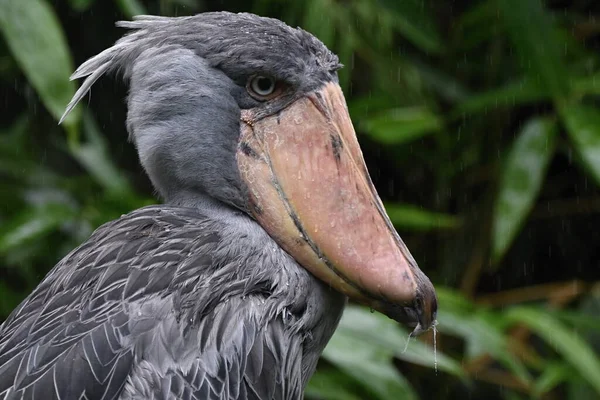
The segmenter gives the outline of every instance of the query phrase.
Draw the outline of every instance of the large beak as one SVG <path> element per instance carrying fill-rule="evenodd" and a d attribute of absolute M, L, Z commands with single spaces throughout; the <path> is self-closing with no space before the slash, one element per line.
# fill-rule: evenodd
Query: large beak
<path fill-rule="evenodd" d="M 435 321 L 437 308 L 436 294 L 432 284 L 419 268 L 393 227 L 368 174 L 342 92 L 337 84 L 329 83 L 321 88 L 295 101 L 277 114 L 261 118 L 251 110 L 243 110 L 237 161 L 241 176 L 248 188 L 251 212 L 264 229 L 292 256 L 311 273 L 337 290 L 358 301 L 384 313 L 394 319 L 414 327 L 415 334 L 428 330 Z"/>

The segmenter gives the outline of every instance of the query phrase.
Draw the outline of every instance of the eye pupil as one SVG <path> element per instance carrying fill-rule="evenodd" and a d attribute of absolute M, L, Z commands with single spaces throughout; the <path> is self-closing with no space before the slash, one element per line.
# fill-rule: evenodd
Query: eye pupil
<path fill-rule="evenodd" d="M 260 100 L 265 100 L 267 96 L 271 95 L 275 90 L 276 84 L 274 79 L 267 76 L 263 76 L 259 75 L 252 78 L 249 83 L 248 88 L 248 92 L 256 98 Z"/>
<path fill-rule="evenodd" d="M 257 85 L 260 91 L 264 92 L 268 92 L 270 89 L 272 85 L 272 81 L 268 78 L 263 77 L 259 77 L 257 80 Z"/>

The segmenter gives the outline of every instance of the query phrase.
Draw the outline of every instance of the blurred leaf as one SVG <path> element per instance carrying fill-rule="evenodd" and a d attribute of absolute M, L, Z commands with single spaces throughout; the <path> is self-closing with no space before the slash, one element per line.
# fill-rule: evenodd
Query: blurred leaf
<path fill-rule="evenodd" d="M 440 119 L 428 109 L 420 107 L 411 107 L 409 108 L 401 108 L 390 110 L 380 113 L 365 120 L 361 121 L 361 128 L 375 140 L 383 144 L 399 144 L 411 141 L 432 133 L 442 128 L 442 123 Z"/>
<path fill-rule="evenodd" d="M 386 203 L 385 207 L 389 217 L 393 224 L 399 228 L 413 230 L 451 229 L 460 226 L 460 218 L 451 215 L 424 210 L 418 206 L 396 203 Z"/>
<path fill-rule="evenodd" d="M 479 309 L 473 304 L 455 291 L 436 286 L 440 306 L 438 313 L 438 330 L 442 333 L 463 338 L 466 344 L 466 359 L 472 359 L 488 353 L 512 372 L 524 383 L 528 385 L 531 381 L 531 376 L 523 364 L 510 352 L 507 338 L 503 331 L 504 319 L 501 313 L 493 313 Z"/>
<path fill-rule="evenodd" d="M 21 246 L 30 241 L 38 238 L 62 225 L 68 219 L 75 215 L 75 211 L 71 206 L 64 204 L 53 204 L 40 208 L 28 208 L 21 212 L 8 223 L 0 228 L 0 253 L 4 253 L 17 246 Z"/>
<path fill-rule="evenodd" d="M 382 400 L 391 399 L 417 399 L 415 392 L 403 376 L 399 374 L 392 363 L 392 352 L 375 347 L 366 342 L 338 329 L 328 344 L 323 353 L 324 358 L 345 372 L 371 391 L 373 395 Z"/>
<path fill-rule="evenodd" d="M 87 138 L 88 142 L 78 144 L 72 147 L 71 151 L 73 155 L 86 169 L 96 180 L 102 187 L 112 194 L 124 196 L 130 196 L 133 191 L 128 182 L 118 169 L 113 163 L 106 143 L 100 131 L 89 112 L 85 113 L 84 124 L 84 132 Z"/>
<path fill-rule="evenodd" d="M 309 382 L 306 389 L 305 394 L 306 398 L 311 398 L 327 400 L 362 400 L 359 394 L 356 393 L 355 388 L 351 383 L 352 378 L 346 374 L 336 369 L 330 369 L 324 370 L 318 369 Z"/>
<path fill-rule="evenodd" d="M 523 80 L 518 82 L 509 84 L 503 87 L 472 95 L 468 97 L 453 110 L 451 118 L 461 117 L 465 114 L 484 113 L 492 111 L 497 108 L 502 107 L 514 107 L 518 105 L 531 103 L 546 99 L 550 96 L 543 88 L 529 80 Z"/>
<path fill-rule="evenodd" d="M 331 49 L 334 43 L 335 31 L 337 27 L 335 21 L 331 14 L 336 12 L 337 5 L 334 1 L 328 0 L 306 0 L 305 12 L 303 20 L 303 29 L 304 29 L 310 32 L 318 38 L 327 46 Z"/>
<path fill-rule="evenodd" d="M 511 147 L 501 174 L 499 186 L 499 191 L 494 210 L 492 234 L 492 259 L 497 262 L 505 253 L 519 231 L 533 205 L 542 185 L 547 167 L 553 155 L 555 147 L 556 125 L 553 120 L 542 118 L 535 118 L 528 121 Z"/>
<path fill-rule="evenodd" d="M 424 84 L 440 95 L 445 100 L 454 103 L 464 101 L 470 96 L 463 82 L 460 82 L 456 77 L 444 72 L 439 68 L 423 63 L 415 61 L 413 64 L 418 67 L 418 72 Z"/>
<path fill-rule="evenodd" d="M 9 285 L 2 281 L 0 281 L 0 293 L 2 293 L 2 296 L 0 296 L 0 313 L 7 315 L 11 313 L 16 306 L 21 302 L 23 297 L 22 293 L 14 288 L 10 287 Z"/>
<path fill-rule="evenodd" d="M 599 395 L 600 393 L 600 359 L 590 346 L 583 340 L 579 336 L 575 330 L 569 329 L 556 319 L 546 313 L 545 311 L 532 308 L 519 307 L 511 310 L 507 313 L 507 318 L 515 322 L 519 322 L 526 325 L 540 337 L 543 339 L 579 372 L 594 388 Z"/>
<path fill-rule="evenodd" d="M 426 8 L 423 0 L 379 0 L 381 4 L 393 13 L 393 20 L 396 27 L 403 36 L 414 44 L 426 52 L 437 53 L 441 52 L 442 46 L 441 40 L 433 21 L 433 17 Z"/>
<path fill-rule="evenodd" d="M 131 18 L 137 15 L 143 15 L 147 14 L 146 10 L 142 3 L 138 0 L 115 0 L 116 3 L 121 11 L 127 18 Z"/>
<path fill-rule="evenodd" d="M 540 86 L 548 89 L 555 99 L 561 99 L 567 97 L 569 93 L 569 76 L 563 62 L 562 55 L 564 44 L 550 13 L 545 9 L 541 0 L 496 0 L 506 26 L 506 30 L 520 57 L 520 64 L 534 82 L 539 82 Z"/>
<path fill-rule="evenodd" d="M 600 186 L 600 110 L 591 106 L 581 105 L 572 105 L 563 108 L 561 113 L 573 145 L 581 159 L 584 167 Z"/>
<path fill-rule="evenodd" d="M 573 373 L 572 369 L 563 363 L 550 363 L 545 366 L 544 370 L 533 386 L 532 393 L 534 396 L 538 397 L 552 390 L 563 382 L 568 380 Z"/>
<path fill-rule="evenodd" d="M 581 379 L 577 379 L 577 376 L 573 376 L 573 379 L 569 383 L 567 391 L 566 399 L 573 400 L 597 400 L 598 396 L 593 387 L 586 382 Z"/>
<path fill-rule="evenodd" d="M 95 0 L 69 0 L 69 2 L 71 6 L 71 8 L 79 12 L 87 10 L 92 4 Z"/>
<path fill-rule="evenodd" d="M 600 95 L 600 72 L 592 75 L 584 77 L 575 78 L 572 83 L 573 89 L 576 93 L 581 94 L 589 94 Z"/>
<path fill-rule="evenodd" d="M 361 339 L 371 347 L 380 349 L 402 360 L 429 368 L 434 368 L 436 360 L 436 355 L 433 348 L 419 341 L 413 341 L 406 347 L 406 342 L 409 338 L 409 333 L 400 327 L 398 323 L 379 313 L 373 313 L 363 307 L 348 306 L 338 327 L 339 333 Z M 440 351 L 437 351 L 437 362 L 439 370 L 464 378 L 465 374 L 459 363 Z"/>
<path fill-rule="evenodd" d="M 592 317 L 598 314 L 595 312 L 590 315 L 590 313 L 584 313 L 580 311 L 566 310 L 548 310 L 549 314 L 556 318 L 561 320 L 569 325 L 575 326 L 581 331 L 593 331 L 600 332 L 600 319 Z"/>
<path fill-rule="evenodd" d="M 443 308 L 449 312 L 460 314 L 466 314 L 474 312 L 477 306 L 470 300 L 466 298 L 461 293 L 454 289 L 438 285 L 436 285 L 436 292 L 438 299 L 439 304 L 443 304 Z"/>
<path fill-rule="evenodd" d="M 456 314 L 450 311 L 440 309 L 438 316 L 438 330 L 444 333 L 464 338 L 467 345 L 466 355 L 470 360 L 488 353 L 511 371 L 525 383 L 530 382 L 531 378 L 527 370 L 519 360 L 510 353 L 506 338 L 502 331 L 487 321 L 484 314 L 476 313 L 469 315 Z"/>
<path fill-rule="evenodd" d="M 44 0 L 0 0 L 0 28 L 13 55 L 20 65 L 28 79 L 36 90 L 45 106 L 55 119 L 59 120 L 66 106 L 75 92 L 75 85 L 69 79 L 73 66 L 66 40 L 59 22 L 52 8 Z M 67 128 L 73 129 L 79 117 L 79 112 L 73 112 L 64 123 Z"/>
<path fill-rule="evenodd" d="M 456 41 L 460 49 L 469 50 L 485 41 L 489 40 L 493 36 L 497 34 L 498 7 L 496 1 L 490 0 L 475 3 L 461 15 L 460 14 L 456 25 L 460 35 Z"/>

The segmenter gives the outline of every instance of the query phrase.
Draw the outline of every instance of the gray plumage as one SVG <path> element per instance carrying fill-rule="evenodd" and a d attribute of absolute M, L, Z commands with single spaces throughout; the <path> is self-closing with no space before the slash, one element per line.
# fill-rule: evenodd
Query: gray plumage
<path fill-rule="evenodd" d="M 267 74 L 288 83 L 290 89 L 281 99 L 263 107 L 264 113 L 272 113 L 323 82 L 336 80 L 337 58 L 310 34 L 277 21 L 248 14 L 212 13 L 183 18 L 142 17 L 120 25 L 135 30 L 112 47 L 86 62 L 74 73 L 73 78 L 87 77 L 65 113 L 81 100 L 101 75 L 119 70 L 130 84 L 127 126 L 146 171 L 166 205 L 141 208 L 101 227 L 84 243 L 64 258 L 0 327 L 0 399 L 298 399 L 314 370 L 320 353 L 331 336 L 342 313 L 345 297 L 327 287 L 302 268 L 248 215 L 246 190 L 234 165 L 241 110 L 262 106 L 245 92 L 245 81 L 254 74 Z"/>

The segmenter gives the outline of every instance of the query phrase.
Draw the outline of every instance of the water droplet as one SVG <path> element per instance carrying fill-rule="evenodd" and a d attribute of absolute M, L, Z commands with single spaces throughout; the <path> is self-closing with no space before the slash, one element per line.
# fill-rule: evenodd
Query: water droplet
<path fill-rule="evenodd" d="M 437 321 L 432 325 L 433 333 L 433 342 L 434 362 L 434 367 L 435 373 L 437 376 L 438 370 L 437 351 L 437 331 L 436 324 L 437 326 Z"/>
<path fill-rule="evenodd" d="M 412 331 L 411 333 L 409 333 L 405 343 L 405 346 L 402 352 L 403 355 L 406 351 L 407 351 L 409 343 L 410 343 L 410 339 L 412 335 Z"/>

